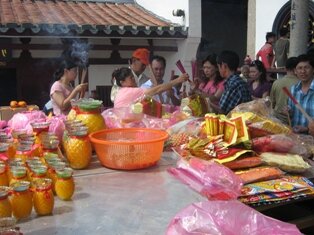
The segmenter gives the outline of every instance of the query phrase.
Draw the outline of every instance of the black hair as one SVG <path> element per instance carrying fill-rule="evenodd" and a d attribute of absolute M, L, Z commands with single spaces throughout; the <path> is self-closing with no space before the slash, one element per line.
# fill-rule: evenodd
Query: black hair
<path fill-rule="evenodd" d="M 113 75 L 114 75 L 117 85 L 120 87 L 122 86 L 121 83 L 123 80 L 124 82 L 126 78 L 132 75 L 133 76 L 131 69 L 130 69 L 126 67 L 122 67 L 114 71 Z"/>
<path fill-rule="evenodd" d="M 296 57 L 292 57 L 288 58 L 286 62 L 285 67 L 287 70 L 291 70 L 295 69 L 298 63 L 298 58 Z"/>
<path fill-rule="evenodd" d="M 301 62 L 309 62 L 312 67 L 314 68 L 314 61 L 312 56 L 308 54 L 301 54 L 303 55 L 299 55 L 297 58 L 298 62 L 297 64 Z"/>
<path fill-rule="evenodd" d="M 239 61 L 240 61 L 238 54 L 236 52 L 232 51 L 225 50 L 224 52 L 223 50 L 217 58 L 217 64 L 220 64 L 225 63 L 231 71 L 236 71 L 239 65 Z"/>
<path fill-rule="evenodd" d="M 151 63 L 155 60 L 159 62 L 163 63 L 164 67 L 166 67 L 166 59 L 163 57 L 158 55 L 154 55 L 153 57 L 152 55 L 151 61 L 150 59 Z"/>
<path fill-rule="evenodd" d="M 220 82 L 225 79 L 221 77 L 218 69 L 217 60 L 217 55 L 215 54 L 211 54 L 209 55 L 202 61 L 202 65 L 204 65 L 205 62 L 208 62 L 217 68 L 216 75 L 214 79 L 214 86 L 217 86 L 219 82 Z"/>
<path fill-rule="evenodd" d="M 276 34 L 272 32 L 267 32 L 266 35 L 266 42 L 268 42 L 269 38 L 276 37 Z"/>
<path fill-rule="evenodd" d="M 286 36 L 289 32 L 288 28 L 284 27 L 280 29 L 279 34 L 281 36 Z"/>
<path fill-rule="evenodd" d="M 53 76 L 55 81 L 61 80 L 60 79 L 64 74 L 64 70 L 67 69 L 68 69 L 68 70 L 73 68 L 78 67 L 76 63 L 75 63 L 71 60 L 63 60 L 60 65 L 56 72 L 55 72 Z"/>
<path fill-rule="evenodd" d="M 267 76 L 265 67 L 264 67 L 263 63 L 259 60 L 254 60 L 250 65 L 250 67 L 256 67 L 257 69 L 261 74 L 259 78 L 259 80 L 262 84 L 263 83 L 267 81 L 266 75 Z"/>

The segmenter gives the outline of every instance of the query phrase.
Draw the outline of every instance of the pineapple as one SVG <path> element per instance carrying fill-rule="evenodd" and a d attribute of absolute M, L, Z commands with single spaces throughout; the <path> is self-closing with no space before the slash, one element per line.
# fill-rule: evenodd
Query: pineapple
<path fill-rule="evenodd" d="M 177 147 L 183 144 L 184 144 L 188 143 L 189 139 L 189 135 L 185 133 L 176 133 L 178 134 L 174 134 L 170 135 L 169 139 L 166 141 L 165 146 L 167 148 Z"/>
<path fill-rule="evenodd" d="M 103 118 L 101 114 L 99 112 L 98 114 L 94 113 L 90 113 L 90 114 L 85 113 L 83 114 L 79 114 L 76 116 L 76 120 L 81 120 L 88 128 L 88 133 L 90 133 L 101 130 L 105 128 L 105 123 Z"/>

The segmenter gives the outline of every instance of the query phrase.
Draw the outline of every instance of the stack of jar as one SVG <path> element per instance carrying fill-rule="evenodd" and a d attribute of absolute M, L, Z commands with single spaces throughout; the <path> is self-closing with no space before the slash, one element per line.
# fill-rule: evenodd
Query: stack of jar
<path fill-rule="evenodd" d="M 42 147 L 42 152 L 38 156 L 34 156 L 34 147 L 37 136 L 19 132 L 14 132 L 15 141 L 13 141 L 1 132 L 0 139 L 0 217 L 9 217 L 13 215 L 16 219 L 21 219 L 29 217 L 33 208 L 38 215 L 45 215 L 53 213 L 54 201 L 53 191 L 62 200 L 70 200 L 74 192 L 73 170 L 66 167 L 66 163 L 64 163 L 57 153 L 59 142 L 55 135 L 48 133 L 41 133 L 39 141 Z M 16 150 L 14 157 L 9 156 L 9 147 L 12 142 Z"/>
<path fill-rule="evenodd" d="M 63 147 L 70 166 L 74 169 L 83 169 L 88 167 L 90 163 L 92 155 L 92 146 L 88 136 L 88 127 L 82 122 L 78 120 L 69 120 L 65 122 L 66 130 L 63 137 Z"/>

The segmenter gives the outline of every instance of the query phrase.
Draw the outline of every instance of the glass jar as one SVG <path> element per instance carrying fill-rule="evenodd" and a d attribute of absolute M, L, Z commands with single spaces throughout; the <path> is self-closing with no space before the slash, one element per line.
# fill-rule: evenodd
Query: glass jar
<path fill-rule="evenodd" d="M 1 186 L 0 187 L 0 218 L 9 217 L 13 216 L 12 215 L 12 208 L 8 197 L 9 193 L 9 187 Z"/>
<path fill-rule="evenodd" d="M 30 190 L 30 183 L 26 181 L 19 181 L 21 182 L 16 182 L 11 185 L 12 189 L 12 193 L 10 197 L 9 196 L 12 208 L 13 216 L 17 219 L 21 219 L 29 217 L 31 214 L 33 206 L 32 196 L 32 192 Z"/>
<path fill-rule="evenodd" d="M 0 186 L 9 186 L 9 182 L 7 172 L 7 166 L 2 162 L 0 162 Z"/>
<path fill-rule="evenodd" d="M 49 130 L 50 123 L 48 122 L 43 122 L 35 121 L 31 123 L 31 125 L 33 129 L 34 135 L 35 133 L 35 139 L 36 137 L 35 143 L 40 145 L 41 143 L 41 136 L 47 134 Z"/>
<path fill-rule="evenodd" d="M 16 144 L 15 144 L 13 139 L 8 136 L 1 136 L 0 138 L 0 142 L 3 143 L 4 143 L 8 144 L 7 155 L 11 160 L 15 155 L 16 151 Z"/>
<path fill-rule="evenodd" d="M 33 192 L 34 190 L 33 197 L 34 209 L 38 215 L 47 215 L 52 214 L 54 206 L 54 196 L 52 190 L 52 183 L 51 179 L 43 178 L 41 179 L 37 178 L 39 179 L 34 179 L 32 183 L 33 187 Z"/>
<path fill-rule="evenodd" d="M 9 145 L 8 143 L 0 143 L 0 160 L 5 161 L 9 160 L 8 159 L 8 155 L 7 152 Z"/>
<path fill-rule="evenodd" d="M 53 135 L 46 135 L 41 139 L 42 145 L 42 152 L 44 156 L 46 152 L 47 153 L 53 153 L 58 154 L 58 149 L 60 141 L 59 140 L 57 136 Z"/>
<path fill-rule="evenodd" d="M 57 177 L 56 170 L 63 170 L 65 167 L 65 162 L 63 162 L 60 160 L 58 161 L 50 161 L 48 164 L 48 166 L 47 177 L 51 179 L 52 181 L 52 189 L 55 195 L 56 192 L 55 189 L 55 184 L 57 180 Z"/>
<path fill-rule="evenodd" d="M 35 165 L 37 166 L 32 166 L 31 169 L 30 177 L 30 181 L 33 181 L 37 179 L 46 178 L 47 176 L 47 167 L 43 165 Z"/>
<path fill-rule="evenodd" d="M 16 159 L 20 159 L 25 163 L 28 158 L 32 156 L 32 145 L 28 144 L 18 144 L 17 146 L 17 150 L 15 155 L 14 158 Z"/>
<path fill-rule="evenodd" d="M 61 170 L 56 170 L 57 175 L 57 179 L 55 184 L 55 188 L 56 194 L 60 200 L 71 200 L 72 197 L 74 193 L 75 188 L 75 184 L 73 178 L 73 170 L 70 168 L 65 168 Z"/>
<path fill-rule="evenodd" d="M 22 166 L 14 166 L 10 168 L 11 175 L 9 183 L 10 186 L 15 183 L 21 181 L 26 181 L 28 180 L 27 171 L 26 167 Z"/>
<path fill-rule="evenodd" d="M 90 163 L 92 155 L 92 146 L 87 134 L 87 128 L 83 127 L 85 128 L 79 128 L 68 133 L 68 136 L 64 143 L 65 147 L 65 153 L 70 165 L 73 169 L 83 169 L 88 167 Z"/>

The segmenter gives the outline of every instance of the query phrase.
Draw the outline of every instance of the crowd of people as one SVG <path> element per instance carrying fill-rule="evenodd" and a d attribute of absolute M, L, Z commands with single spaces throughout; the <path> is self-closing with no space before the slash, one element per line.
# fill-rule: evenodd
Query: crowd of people
<path fill-rule="evenodd" d="M 226 114 L 238 105 L 256 99 L 269 97 L 274 111 L 274 116 L 284 123 L 291 126 L 295 132 L 314 134 L 314 124 L 305 117 L 283 91 L 283 87 L 287 87 L 309 116 L 314 117 L 314 84 L 313 80 L 314 70 L 314 61 L 312 55 L 306 54 L 295 57 L 288 58 L 289 39 L 287 30 L 280 30 L 280 37 L 276 42 L 276 35 L 272 33 L 267 33 L 265 45 L 257 52 L 256 59 L 252 61 L 248 56 L 241 62 L 238 54 L 232 51 L 222 51 L 219 55 L 210 54 L 202 61 L 201 76 L 190 80 L 188 73 L 177 76 L 173 74 L 170 78 L 165 77 L 166 59 L 159 55 L 150 56 L 150 51 L 144 48 L 140 48 L 134 51 L 130 60 L 128 67 L 122 67 L 112 72 L 112 85 L 111 98 L 115 108 L 128 107 L 137 100 L 144 96 L 150 96 L 160 103 L 179 106 L 183 98 L 190 95 L 197 94 L 208 98 L 210 109 L 219 114 Z M 87 88 L 87 84 L 80 84 L 75 87 L 70 86 L 76 78 L 78 66 L 68 61 L 64 61 L 55 75 L 55 81 L 51 88 L 50 94 L 54 115 L 67 114 L 71 106 L 70 100 L 77 97 L 79 93 Z M 267 69 L 276 67 L 285 67 L 285 77 L 274 79 L 268 75 Z M 186 84 L 189 80 L 189 91 L 186 91 Z M 150 71 L 149 76 L 144 73 L 148 70 Z"/>

